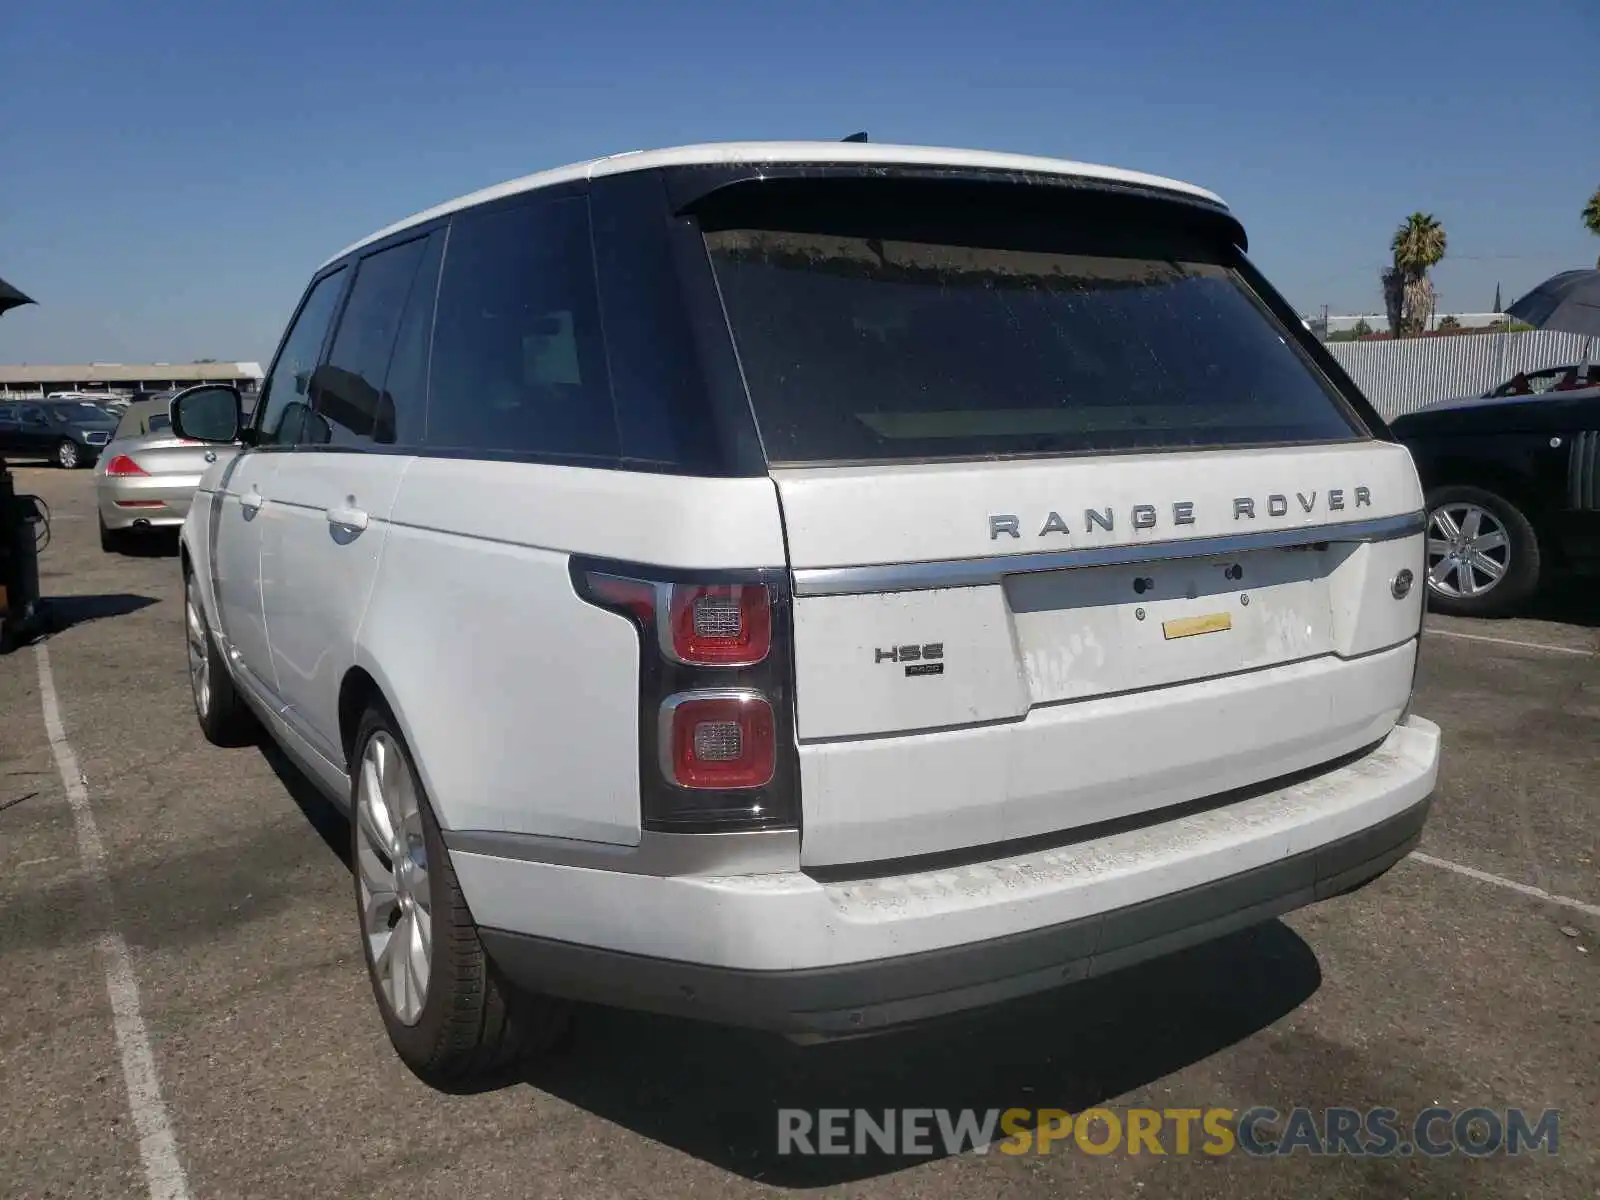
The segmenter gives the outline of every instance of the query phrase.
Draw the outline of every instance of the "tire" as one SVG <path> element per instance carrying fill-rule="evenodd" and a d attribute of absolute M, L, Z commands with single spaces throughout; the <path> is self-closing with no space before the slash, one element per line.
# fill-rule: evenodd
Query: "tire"
<path fill-rule="evenodd" d="M 249 744 L 258 738 L 259 727 L 254 715 L 236 689 L 228 669 L 206 624 L 191 572 L 184 571 L 184 610 L 186 645 L 192 696 L 198 723 L 207 740 L 216 746 L 233 747 Z"/>
<path fill-rule="evenodd" d="M 1537 533 L 1525 512 L 1502 495 L 1476 486 L 1450 485 L 1435 489 L 1427 494 L 1428 520 L 1427 538 L 1428 606 L 1431 611 L 1466 617 L 1498 617 L 1517 612 L 1536 594 L 1545 568 Z"/>
<path fill-rule="evenodd" d="M 69 470 L 76 469 L 83 464 L 83 456 L 76 442 L 69 438 L 63 438 L 56 446 L 53 460 L 58 467 Z"/>
<path fill-rule="evenodd" d="M 109 529 L 106 525 L 102 514 L 98 519 L 99 526 L 100 546 L 103 552 L 120 554 L 126 552 L 129 544 L 129 537 L 126 531 Z"/>
<path fill-rule="evenodd" d="M 406 1066 L 423 1081 L 441 1089 L 454 1089 L 496 1079 L 519 1061 L 557 1045 L 568 1027 L 571 1008 L 566 1002 L 519 992 L 501 975 L 485 953 L 406 743 L 389 711 L 380 703 L 368 708 L 360 721 L 352 750 L 351 835 L 355 901 L 369 983 L 392 1045 Z"/>

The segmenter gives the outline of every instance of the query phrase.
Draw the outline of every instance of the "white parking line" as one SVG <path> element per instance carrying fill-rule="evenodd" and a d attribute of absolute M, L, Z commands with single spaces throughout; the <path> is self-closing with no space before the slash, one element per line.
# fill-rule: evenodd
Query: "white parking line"
<path fill-rule="evenodd" d="M 139 1002 L 138 988 L 126 942 L 119 932 L 112 928 L 97 940 L 105 962 L 106 980 L 129 1105 L 136 1130 L 149 1194 L 152 1200 L 188 1200 L 187 1180 L 178 1156 Z M 38 675 L 46 731 L 74 819 L 79 854 L 105 912 L 113 911 L 104 849 L 92 812 L 85 783 L 75 753 L 65 735 L 47 649 L 43 643 L 35 643 Z"/>
<path fill-rule="evenodd" d="M 1419 852 L 1414 850 L 1410 856 L 1413 860 L 1519 893 L 1580 912 L 1600 919 L 1600 905 L 1591 904 L 1575 899 L 1550 893 L 1536 887 L 1511 880 L 1461 864 Z"/>
<path fill-rule="evenodd" d="M 1590 657 L 1595 656 L 1596 651 L 1584 648 L 1567 647 L 1535 642 L 1467 633 L 1430 627 L 1425 627 L 1425 632 L 1431 635 L 1480 642 Z"/>

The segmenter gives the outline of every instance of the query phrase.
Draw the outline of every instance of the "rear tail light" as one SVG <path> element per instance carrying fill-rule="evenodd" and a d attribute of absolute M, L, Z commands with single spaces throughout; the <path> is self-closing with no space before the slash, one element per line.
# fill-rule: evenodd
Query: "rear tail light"
<path fill-rule="evenodd" d="M 112 458 L 107 465 L 105 473 L 111 476 L 142 476 L 148 474 L 139 465 L 126 455 L 118 454 Z"/>
<path fill-rule="evenodd" d="M 772 600 L 766 585 L 759 584 L 673 585 L 670 592 L 665 648 L 680 663 L 704 666 L 747 666 L 762 662 L 770 651 Z"/>
<path fill-rule="evenodd" d="M 573 560 L 570 571 L 576 592 L 587 601 L 632 620 L 639 635 L 639 717 L 642 823 L 647 830 L 703 832 L 796 826 L 798 818 L 787 586 L 783 571 L 703 572 L 701 578 L 653 579 L 651 568 Z"/>
<path fill-rule="evenodd" d="M 704 691 L 676 694 L 663 702 L 659 713 L 658 746 L 662 775 L 680 787 L 699 789 L 761 788 L 773 779 L 776 756 L 775 720 L 770 702 L 760 693 L 750 690 Z"/>

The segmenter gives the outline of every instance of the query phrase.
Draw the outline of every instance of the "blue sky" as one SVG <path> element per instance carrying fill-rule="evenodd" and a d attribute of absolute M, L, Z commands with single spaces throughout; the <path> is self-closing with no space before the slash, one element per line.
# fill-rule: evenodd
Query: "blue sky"
<path fill-rule="evenodd" d="M 0 27 L 8 109 L 0 119 L 0 274 L 41 302 L 0 319 L 0 362 L 268 359 L 309 273 L 328 255 L 385 223 L 474 188 L 595 154 L 703 140 L 841 136 L 865 127 L 874 140 L 966 145 L 1099 161 L 1185 178 L 1221 193 L 1246 223 L 1257 262 L 1302 311 L 1381 309 L 1376 277 L 1394 226 L 1416 208 L 1435 213 L 1448 229 L 1451 254 L 1435 274 L 1442 309 L 1486 310 L 1500 281 L 1507 301 L 1554 271 L 1594 264 L 1600 245 L 1577 220 L 1583 201 L 1600 183 L 1600 6 L 1593 0 L 1459 0 L 1449 6 L 1232 0 L 1225 4 L 1064 2 L 602 3 L 238 0 L 51 0 L 7 5 Z"/>

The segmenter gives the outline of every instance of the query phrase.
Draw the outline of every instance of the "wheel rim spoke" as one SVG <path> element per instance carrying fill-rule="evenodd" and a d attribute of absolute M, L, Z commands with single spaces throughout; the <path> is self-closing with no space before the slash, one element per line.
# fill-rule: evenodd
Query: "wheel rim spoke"
<path fill-rule="evenodd" d="M 373 973 L 394 1016 L 404 1024 L 415 1024 L 426 1002 L 431 961 L 432 939 L 428 870 L 419 797 L 413 775 L 396 741 L 381 730 L 369 739 L 363 752 L 357 786 L 358 868 L 361 915 L 372 951 Z"/>
<path fill-rule="evenodd" d="M 1439 595 L 1452 598 L 1477 598 L 1496 587 L 1510 570 L 1513 549 L 1508 531 L 1494 513 L 1476 504 L 1461 503 L 1442 506 L 1431 513 L 1426 544 L 1429 586 Z"/>
<path fill-rule="evenodd" d="M 1502 564 L 1474 549 L 1470 555 L 1470 563 L 1473 568 L 1487 576 L 1493 581 L 1497 581 L 1503 576 L 1505 568 Z"/>

